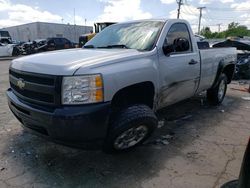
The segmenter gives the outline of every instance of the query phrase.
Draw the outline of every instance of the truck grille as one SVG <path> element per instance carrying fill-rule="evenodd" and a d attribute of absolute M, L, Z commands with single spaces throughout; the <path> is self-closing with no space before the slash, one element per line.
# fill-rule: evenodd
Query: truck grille
<path fill-rule="evenodd" d="M 9 71 L 9 75 L 10 85 L 14 93 L 20 98 L 26 101 L 38 104 L 47 105 L 59 105 L 61 100 L 60 101 L 61 82 L 62 78 L 59 76 L 55 76 L 42 74 L 32 73 L 10 69 Z"/>

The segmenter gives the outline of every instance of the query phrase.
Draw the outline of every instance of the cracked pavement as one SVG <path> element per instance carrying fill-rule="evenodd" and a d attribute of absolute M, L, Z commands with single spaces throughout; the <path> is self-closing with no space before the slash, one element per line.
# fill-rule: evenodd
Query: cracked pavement
<path fill-rule="evenodd" d="M 214 107 L 207 105 L 203 95 L 198 96 L 175 105 L 170 108 L 162 110 L 159 115 L 164 122 L 149 141 L 135 150 L 130 152 L 117 155 L 109 155 L 105 154 L 100 151 L 86 151 L 63 146 L 50 142 L 26 132 L 21 128 L 20 124 L 9 111 L 5 95 L 5 91 L 8 87 L 8 68 L 10 61 L 0 61 L 0 176 L 0 188 L 11 187 L 39 188 L 48 187 L 131 187 L 143 187 L 147 188 L 156 187 L 183 188 L 215 188 L 219 187 L 226 182 L 237 178 L 239 174 L 242 159 L 250 134 L 250 101 L 244 100 L 240 97 L 247 96 L 250 94 L 230 89 L 236 87 L 245 87 L 235 82 L 229 85 L 226 98 L 222 105 L 218 107 Z"/>

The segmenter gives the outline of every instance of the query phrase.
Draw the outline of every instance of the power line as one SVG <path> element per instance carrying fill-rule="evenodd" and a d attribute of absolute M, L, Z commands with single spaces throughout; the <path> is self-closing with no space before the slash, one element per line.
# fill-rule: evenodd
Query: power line
<path fill-rule="evenodd" d="M 228 14 L 227 16 L 223 15 L 223 18 L 219 17 L 216 17 L 215 19 L 214 15 L 212 15 L 208 12 L 211 12 L 211 9 L 210 11 L 206 11 L 206 14 L 202 15 L 202 18 L 209 22 L 233 22 L 231 21 L 238 22 L 244 22 L 243 24 L 247 26 L 249 26 L 250 24 L 246 23 L 247 19 L 246 19 L 239 17 L 232 17 L 231 13 L 230 16 Z M 183 13 L 189 15 L 193 15 L 197 14 L 192 8 L 191 6 L 187 5 L 188 6 L 183 6 L 182 14 Z M 219 26 L 216 24 L 212 25 L 215 26 Z"/>
<path fill-rule="evenodd" d="M 191 9 L 190 6 L 183 6 L 183 10 L 185 11 L 181 11 L 187 14 L 194 15 L 196 15 L 198 13 L 194 11 L 192 7 Z"/>
<path fill-rule="evenodd" d="M 187 5 L 184 7 L 185 13 L 190 14 L 190 15 L 195 14 L 195 13 L 191 7 L 190 5 Z M 224 8 L 217 8 L 211 7 L 207 7 L 205 8 L 211 11 L 217 11 L 224 10 Z M 228 8 L 230 9 L 226 9 L 225 7 L 225 10 L 232 12 L 237 11 L 235 12 L 240 11 L 244 11 L 249 12 L 250 10 L 250 9 L 248 10 L 235 10 Z M 235 19 L 235 17 L 228 17 L 224 18 L 221 18 L 221 20 L 225 19 L 226 20 L 231 19 Z M 206 11 L 206 12 L 208 16 L 209 11 Z M 220 19 L 218 18 L 210 18 L 213 19 Z M 224 15 L 223 15 L 224 17 L 226 16 Z"/>
<path fill-rule="evenodd" d="M 206 8 L 214 11 L 226 11 L 235 12 L 233 11 L 238 12 L 249 12 L 250 10 L 250 9 L 239 9 L 225 8 L 210 7 L 208 7 Z"/>
<path fill-rule="evenodd" d="M 213 24 L 204 24 L 205 28 L 206 27 L 210 26 L 208 27 L 212 26 L 210 27 L 215 27 L 219 25 Z M 198 24 L 193 23 L 189 23 L 191 24 L 189 25 L 198 26 Z"/>
<path fill-rule="evenodd" d="M 233 17 L 229 17 L 221 18 L 217 17 L 219 18 L 210 17 L 208 13 L 207 15 L 203 17 L 206 19 L 215 21 L 213 20 L 223 20 L 221 21 L 225 20 L 228 21 L 226 20 L 231 21 L 248 21 L 245 19 L 240 19 Z"/>

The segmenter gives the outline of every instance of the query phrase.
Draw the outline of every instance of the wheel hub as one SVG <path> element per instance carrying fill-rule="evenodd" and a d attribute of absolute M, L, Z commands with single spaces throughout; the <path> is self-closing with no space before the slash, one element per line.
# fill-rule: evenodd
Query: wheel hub
<path fill-rule="evenodd" d="M 223 79 L 220 83 L 218 93 L 218 99 L 221 100 L 222 100 L 223 96 L 224 96 L 225 90 L 226 85 L 224 80 Z"/>
<path fill-rule="evenodd" d="M 118 150 L 127 149 L 133 146 L 134 146 L 144 139 L 148 132 L 148 128 L 144 125 L 139 126 L 134 128 L 131 128 L 127 130 L 117 137 L 114 143 L 114 148 Z"/>

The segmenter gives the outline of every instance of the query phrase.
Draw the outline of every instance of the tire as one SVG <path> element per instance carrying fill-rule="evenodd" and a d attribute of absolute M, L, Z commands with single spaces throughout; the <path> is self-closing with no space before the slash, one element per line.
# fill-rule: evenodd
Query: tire
<path fill-rule="evenodd" d="M 18 48 L 16 47 L 13 48 L 12 56 L 16 56 L 20 55 L 20 52 Z"/>
<path fill-rule="evenodd" d="M 207 98 L 208 102 L 212 105 L 220 105 L 223 101 L 226 93 L 227 87 L 227 76 L 225 74 L 221 74 L 216 84 L 212 89 L 211 87 L 208 91 L 207 89 Z"/>
<path fill-rule="evenodd" d="M 233 180 L 229 182 L 228 182 L 221 186 L 221 188 L 237 188 L 239 185 L 239 180 Z"/>
<path fill-rule="evenodd" d="M 150 136 L 157 126 L 158 122 L 157 118 L 153 111 L 149 107 L 145 105 L 133 105 L 122 110 L 118 113 L 114 119 L 113 123 L 110 125 L 110 129 L 105 141 L 103 150 L 107 153 L 110 153 L 127 151 L 133 148 L 142 143 Z"/>

